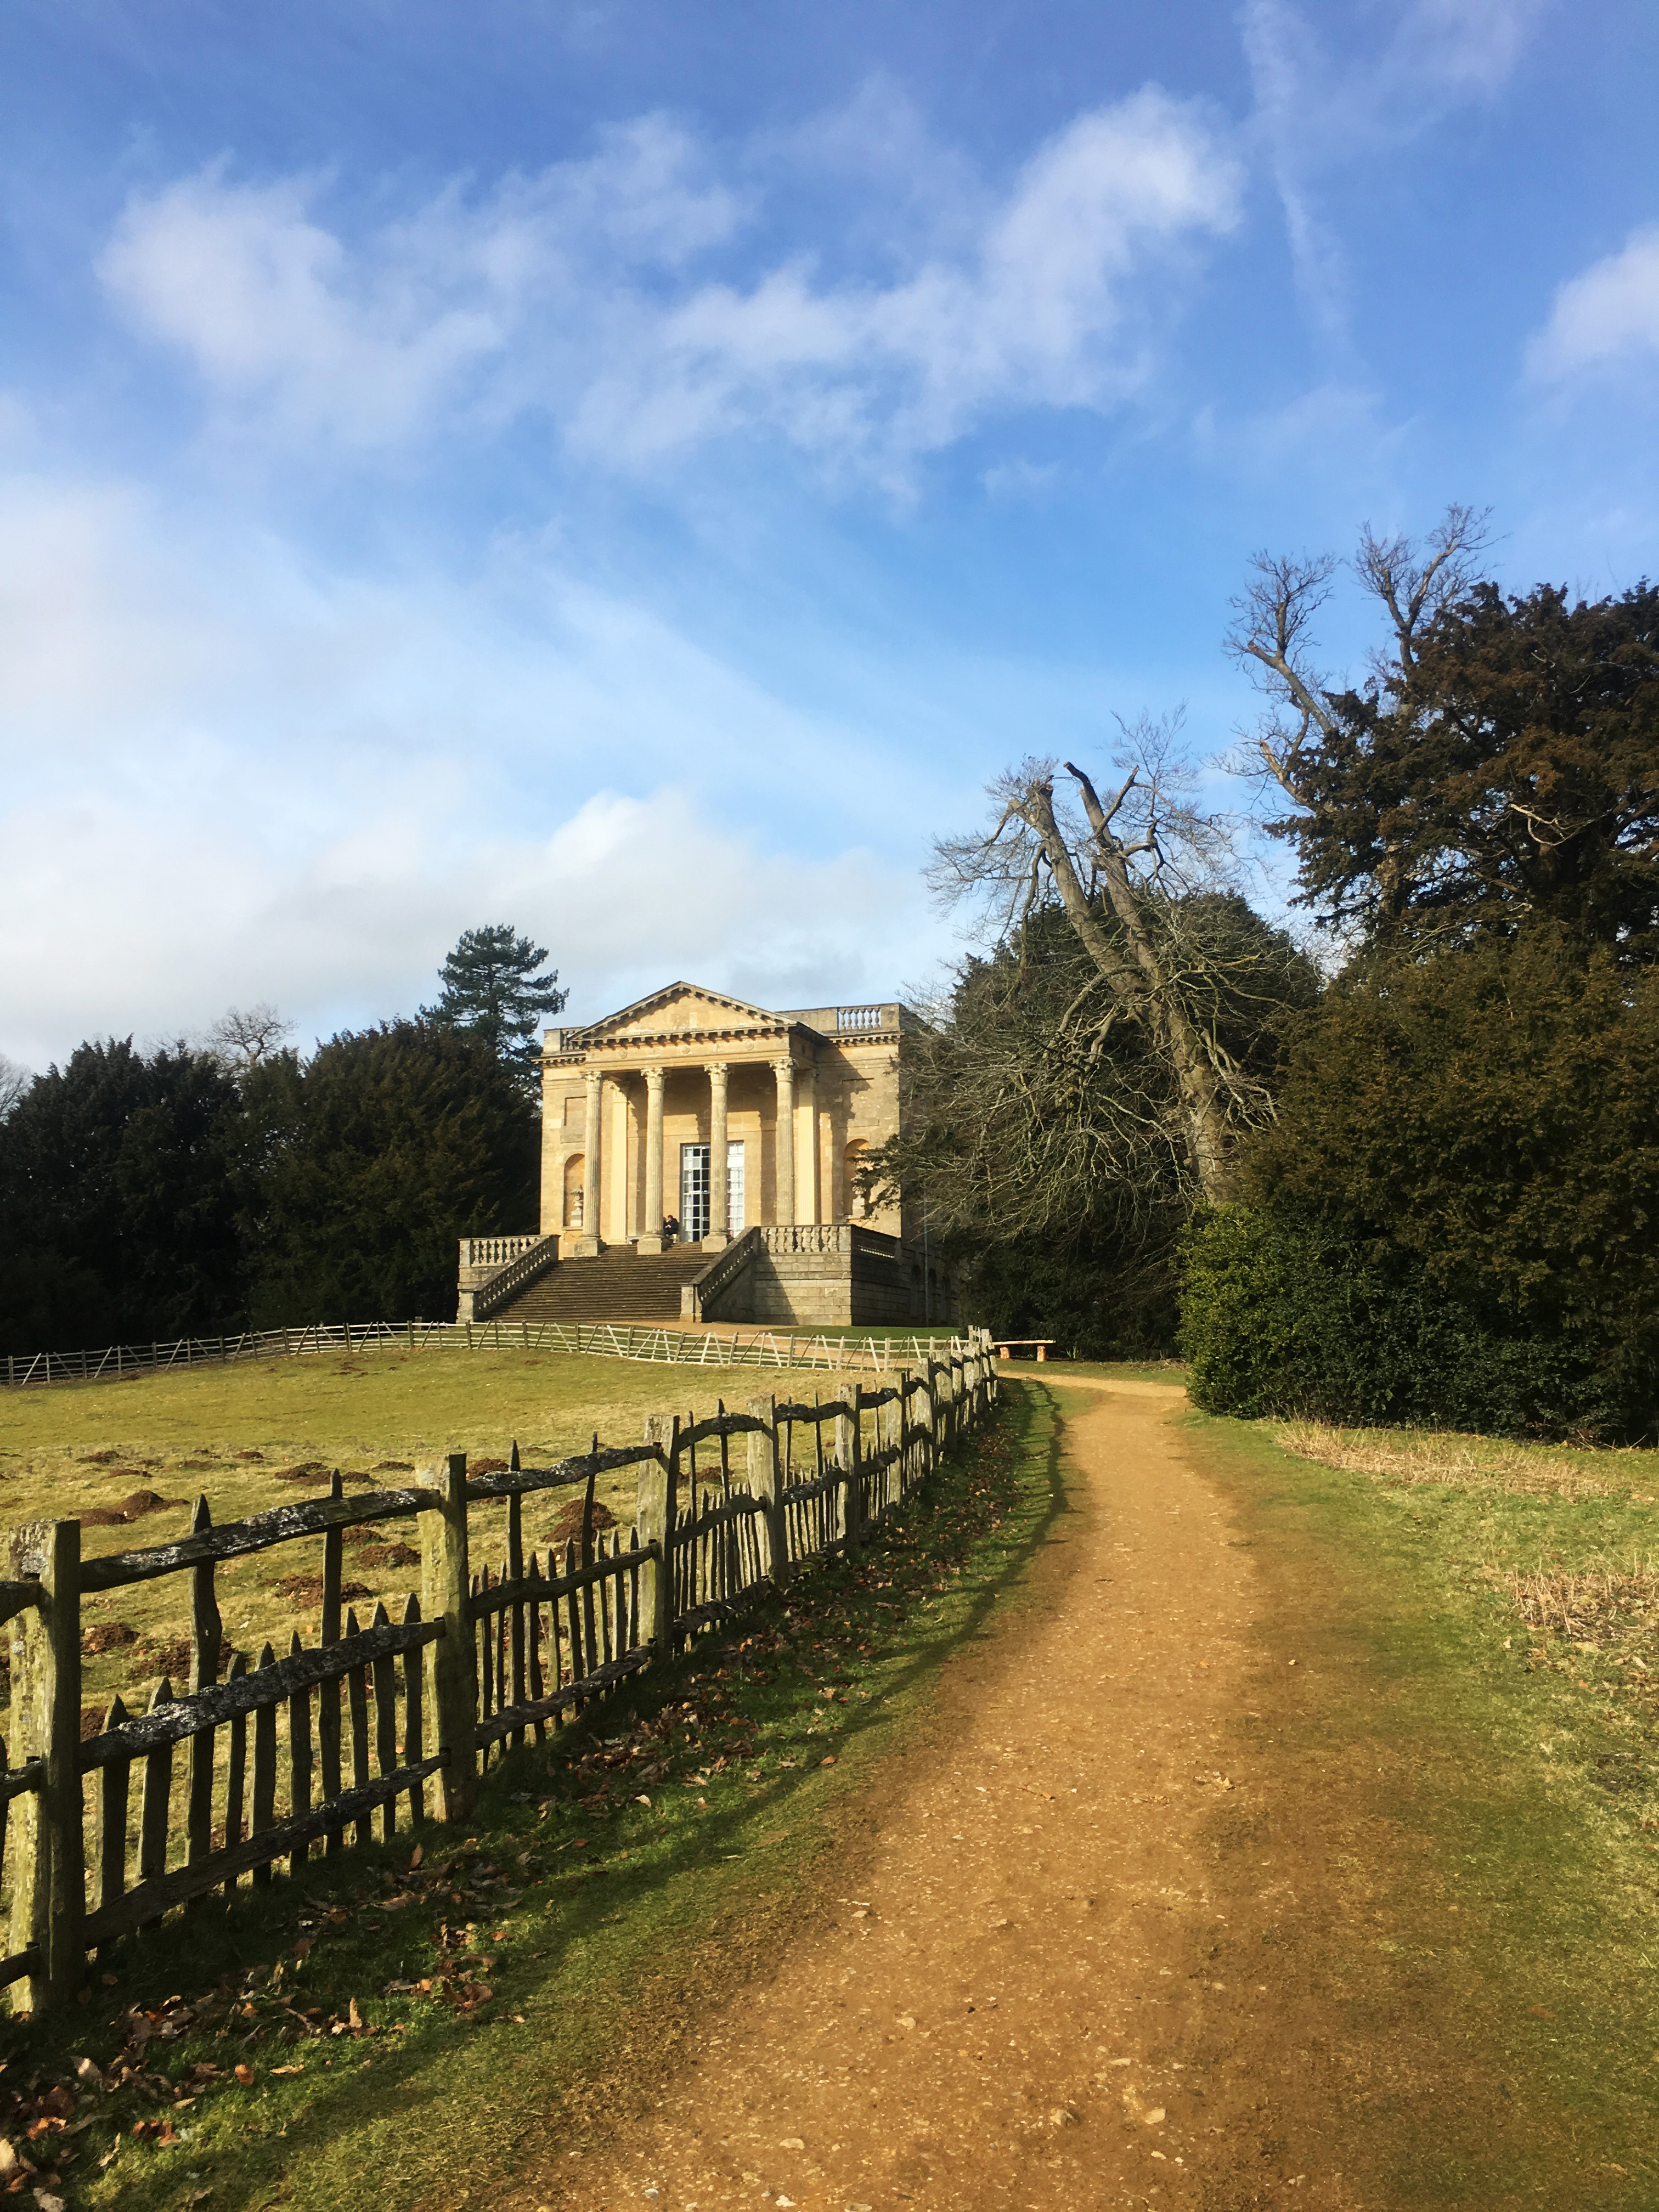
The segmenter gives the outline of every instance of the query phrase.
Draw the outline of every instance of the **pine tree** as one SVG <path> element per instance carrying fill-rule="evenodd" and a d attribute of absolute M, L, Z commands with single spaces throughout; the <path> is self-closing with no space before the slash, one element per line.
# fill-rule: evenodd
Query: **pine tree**
<path fill-rule="evenodd" d="M 529 1086 L 538 1080 L 540 1047 L 537 1034 L 543 1017 L 563 1008 L 569 992 L 557 988 L 557 969 L 549 975 L 538 973 L 550 954 L 526 938 L 516 936 L 514 925 L 488 925 L 464 932 L 440 969 L 442 994 L 435 1006 L 421 1009 L 422 1019 L 436 1026 L 466 1032 L 484 1039 L 498 1059 Z"/>

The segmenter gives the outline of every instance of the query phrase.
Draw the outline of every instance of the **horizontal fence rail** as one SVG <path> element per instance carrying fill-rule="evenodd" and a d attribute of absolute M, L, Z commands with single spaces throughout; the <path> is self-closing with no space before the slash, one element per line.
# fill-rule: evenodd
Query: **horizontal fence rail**
<path fill-rule="evenodd" d="M 834 1398 L 787 1402 L 761 1395 L 707 1418 L 652 1415 L 638 1445 L 604 1446 L 540 1468 L 492 1463 L 469 1478 L 465 1454 L 422 1470 L 413 1485 L 346 1499 L 337 1470 L 328 1496 L 215 1526 L 204 1496 L 185 1539 L 83 1558 L 78 1520 L 30 1523 L 11 1531 L 0 1617 L 11 1620 L 11 1746 L 0 1741 L 0 1867 L 9 1877 L 12 1911 L 0 1978 L 25 2012 L 71 1996 L 84 1980 L 87 1954 L 210 1895 L 301 1872 L 314 1849 L 326 1855 L 428 1820 L 467 1820 L 489 1761 L 545 1734 L 635 1673 L 787 1582 L 806 1563 L 852 1550 L 929 1476 L 941 1453 L 986 1419 L 998 1391 L 989 1336 L 979 1331 L 939 1357 L 896 1367 L 872 1386 L 843 1371 Z M 82 1598 L 177 1575 L 189 1593 L 188 1680 L 157 1681 L 142 1713 L 117 1696 L 88 1735 L 81 1729 Z M 321 1541 L 323 1561 L 315 1640 L 227 1656 L 215 1578 L 223 1564 L 294 1543 Z M 422 1580 L 394 1621 L 382 1602 L 366 1627 L 342 1603 L 344 1532 L 397 1519 L 417 1523 Z M 526 1551 L 524 1499 L 558 1489 L 572 1493 L 556 1525 L 564 1541 Z M 633 1524 L 596 1513 L 598 1482 L 633 1471 Z"/>
<path fill-rule="evenodd" d="M 880 1373 L 902 1362 L 949 1356 L 969 1340 L 960 1333 L 832 1338 L 822 1334 L 757 1329 L 685 1329 L 643 1324 L 485 1320 L 465 1322 L 386 1322 L 322 1324 L 85 1351 L 5 1356 L 3 1383 L 14 1388 L 121 1379 L 178 1368 L 264 1359 L 394 1351 L 538 1350 L 682 1364 L 772 1367 L 860 1368 Z"/>

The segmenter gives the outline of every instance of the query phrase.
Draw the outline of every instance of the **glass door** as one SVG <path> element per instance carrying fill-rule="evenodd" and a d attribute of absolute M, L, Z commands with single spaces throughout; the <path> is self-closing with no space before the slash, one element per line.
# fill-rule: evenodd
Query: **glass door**
<path fill-rule="evenodd" d="M 708 1233 L 709 1223 L 709 1146 L 688 1143 L 681 1146 L 681 1173 L 680 1234 L 683 1241 L 700 1242 Z"/>
<path fill-rule="evenodd" d="M 742 1234 L 745 1226 L 744 1149 L 743 1141 L 727 1142 L 727 1224 L 729 1233 L 734 1239 Z"/>

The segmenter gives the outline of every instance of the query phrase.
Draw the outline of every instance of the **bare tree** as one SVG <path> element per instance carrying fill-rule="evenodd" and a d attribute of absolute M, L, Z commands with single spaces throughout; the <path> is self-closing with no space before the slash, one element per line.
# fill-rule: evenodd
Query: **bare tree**
<path fill-rule="evenodd" d="M 1233 605 L 1235 620 L 1224 641 L 1236 659 L 1255 664 L 1271 706 L 1251 740 L 1255 772 L 1270 776 L 1296 804 L 1308 805 L 1306 770 L 1310 752 L 1321 740 L 1336 739 L 1340 727 L 1333 704 L 1338 688 L 1314 670 L 1311 625 L 1329 594 L 1339 565 L 1335 556 L 1274 556 L 1264 551 L 1255 556 L 1252 581 Z M 1489 542 L 1489 512 L 1452 504 L 1421 548 L 1402 533 L 1381 539 L 1364 524 L 1352 568 L 1360 582 L 1386 609 L 1395 637 L 1393 656 L 1373 655 L 1372 673 L 1380 682 L 1415 664 L 1420 635 L 1443 611 L 1468 592 L 1475 580 L 1477 560 Z"/>
<path fill-rule="evenodd" d="M 9 1118 L 35 1079 L 33 1072 L 0 1053 L 0 1123 Z"/>
<path fill-rule="evenodd" d="M 233 1074 L 240 1078 L 282 1047 L 293 1030 L 293 1024 L 268 1002 L 259 1002 L 246 1009 L 231 1006 L 207 1032 L 206 1047 Z"/>
<path fill-rule="evenodd" d="M 1225 824 L 1196 811 L 1184 796 L 1185 774 L 1175 757 L 1176 724 L 1142 723 L 1127 732 L 1134 751 L 1117 763 L 1124 779 L 1103 799 L 1091 775 L 1072 762 L 1062 764 L 1072 790 L 1056 793 L 1058 763 L 1031 758 L 990 787 L 1000 811 L 988 833 L 939 842 L 932 880 L 948 897 L 987 899 L 995 935 L 1006 941 L 1044 904 L 1057 902 L 1094 969 L 1088 988 L 1059 1027 L 1062 1035 L 1085 1015 L 1094 1038 L 1103 1039 L 1115 1023 L 1131 1022 L 1142 1032 L 1172 1088 L 1181 1151 L 1200 1192 L 1212 1201 L 1228 1195 L 1231 1151 L 1239 1133 L 1272 1116 L 1267 1085 L 1231 1049 L 1224 1033 L 1223 1002 L 1249 988 L 1254 951 L 1223 952 L 1204 921 L 1206 903 L 1229 880 Z"/>

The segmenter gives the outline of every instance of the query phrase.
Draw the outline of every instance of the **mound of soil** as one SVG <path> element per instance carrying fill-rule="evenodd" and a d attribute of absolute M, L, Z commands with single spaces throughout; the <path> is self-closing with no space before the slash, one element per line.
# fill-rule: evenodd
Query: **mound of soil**
<path fill-rule="evenodd" d="M 369 1567 L 388 1568 L 413 1566 L 420 1565 L 421 1554 L 417 1549 L 403 1541 L 391 1541 L 361 1548 L 356 1554 L 362 1564 Z"/>
<path fill-rule="evenodd" d="M 483 1458 L 469 1462 L 468 1473 L 474 1475 L 508 1470 L 510 1462 L 496 1458 Z"/>
<path fill-rule="evenodd" d="M 291 1604 L 306 1605 L 320 1603 L 323 1595 L 323 1577 L 318 1574 L 294 1573 L 277 1579 L 268 1586 Z M 340 1591 L 341 1601 L 350 1601 L 374 1595 L 367 1584 L 343 1580 Z"/>
<path fill-rule="evenodd" d="M 251 1462 L 263 1462 L 264 1455 L 261 1451 L 255 1449 L 238 1450 L 233 1456 L 238 1461 Z"/>
<path fill-rule="evenodd" d="M 128 1625 L 119 1621 L 99 1622 L 85 1631 L 82 1638 L 82 1655 L 95 1656 L 106 1651 L 134 1644 L 138 1640 L 137 1632 Z"/>
<path fill-rule="evenodd" d="M 386 1460 L 377 1463 L 377 1471 L 413 1472 L 414 1463 L 399 1461 Z"/>
<path fill-rule="evenodd" d="M 191 1643 L 188 1635 L 182 1633 L 161 1642 L 144 1642 L 142 1655 L 150 1673 L 168 1678 L 176 1689 L 187 1679 L 191 1655 Z M 228 1638 L 222 1637 L 218 1656 L 218 1674 L 222 1680 L 235 1656 L 235 1649 Z"/>
<path fill-rule="evenodd" d="M 114 1507 L 92 1507 L 82 1511 L 79 1516 L 83 1526 L 107 1526 L 133 1522 L 152 1513 L 187 1506 L 189 1501 L 183 1498 L 165 1498 L 154 1491 L 141 1489 L 131 1493 Z M 136 1470 L 119 1470 L 125 1473 Z"/>
<path fill-rule="evenodd" d="M 312 1462 L 274 1472 L 274 1479 L 311 1487 L 326 1487 L 331 1482 L 334 1470 L 320 1462 Z M 373 1485 L 374 1479 L 372 1474 L 360 1470 L 340 1470 L 343 1486 Z"/>
<path fill-rule="evenodd" d="M 583 1520 L 583 1502 L 577 1498 L 563 1508 L 556 1517 L 549 1531 L 548 1540 L 562 1546 L 567 1541 L 580 1544 Z M 615 1515 L 602 1501 L 595 1500 L 592 1514 L 592 1527 L 595 1535 L 618 1526 Z"/>

